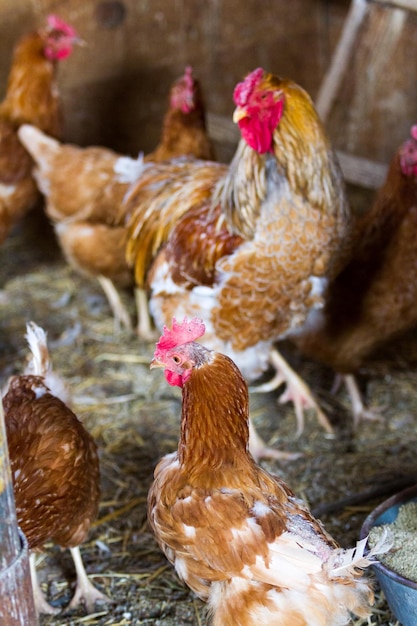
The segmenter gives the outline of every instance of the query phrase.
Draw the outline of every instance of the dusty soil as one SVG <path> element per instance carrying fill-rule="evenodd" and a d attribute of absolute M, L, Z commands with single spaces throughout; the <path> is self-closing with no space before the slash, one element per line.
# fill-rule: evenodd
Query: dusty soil
<path fill-rule="evenodd" d="M 111 606 L 98 606 L 94 614 L 86 615 L 83 609 L 71 612 L 65 609 L 73 593 L 74 569 L 69 553 L 48 544 L 38 563 L 39 575 L 50 602 L 63 610 L 57 617 L 42 617 L 41 626 L 84 624 L 105 626 L 146 625 L 165 626 L 206 625 L 204 605 L 183 586 L 159 550 L 146 524 L 146 497 L 155 464 L 162 455 L 176 448 L 179 428 L 180 398 L 178 390 L 168 387 L 159 371 L 149 372 L 153 346 L 124 333 L 116 334 L 106 301 L 98 284 L 75 274 L 63 261 L 49 226 L 39 211 L 32 214 L 16 228 L 0 249 L 0 383 L 4 385 L 9 375 L 22 372 L 27 352 L 24 336 L 26 322 L 32 319 L 47 330 L 54 368 L 66 378 L 73 391 L 75 411 L 96 439 L 100 450 L 102 481 L 102 496 L 99 516 L 81 550 L 87 570 L 97 586 L 114 600 Z M 283 477 L 319 514 L 326 527 L 343 546 L 352 545 L 358 538 L 363 520 L 373 507 L 413 477 L 417 483 L 416 350 L 412 332 L 408 337 L 378 356 L 361 371 L 360 379 L 369 405 L 380 408 L 381 421 L 363 423 L 354 434 L 344 391 L 331 396 L 332 373 L 314 362 L 304 360 L 284 345 L 283 350 L 290 361 L 309 383 L 321 401 L 336 430 L 334 438 L 325 434 L 312 413 L 308 415 L 304 432 L 296 439 L 293 407 L 277 403 L 279 393 L 251 394 L 251 410 L 260 433 L 270 445 L 303 453 L 301 458 L 288 463 L 263 462 L 265 467 Z M 371 620 L 357 623 L 392 626 L 395 622 L 377 586 L 376 602 Z M 365 496 L 355 504 L 342 503 L 332 512 L 326 512 L 326 505 L 334 505 L 345 498 L 375 488 L 385 489 L 386 493 L 373 498 Z M 134 314 L 132 295 L 125 293 L 125 299 Z"/>

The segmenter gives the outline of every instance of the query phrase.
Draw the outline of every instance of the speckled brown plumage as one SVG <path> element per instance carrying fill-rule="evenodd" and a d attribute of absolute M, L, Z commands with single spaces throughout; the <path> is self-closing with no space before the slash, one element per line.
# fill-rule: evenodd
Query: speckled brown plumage
<path fill-rule="evenodd" d="M 249 380 L 254 380 L 268 367 L 268 351 L 274 341 L 289 335 L 303 326 L 310 312 L 322 305 L 326 281 L 339 271 L 346 259 L 345 243 L 350 230 L 350 212 L 346 199 L 340 168 L 309 96 L 303 89 L 291 81 L 263 72 L 257 90 L 283 105 L 282 117 L 273 130 L 270 149 L 260 153 L 242 139 L 229 166 L 174 160 L 146 170 L 128 199 L 129 237 L 127 252 L 129 262 L 134 266 L 137 284 L 143 286 L 147 275 L 151 293 L 150 306 L 157 327 L 162 328 L 172 317 L 199 315 L 207 325 L 207 344 L 232 356 Z"/>
<path fill-rule="evenodd" d="M 4 405 L 7 436 L 18 522 L 27 538 L 30 549 L 41 549 L 46 541 L 51 540 L 63 547 L 79 546 L 85 539 L 91 524 L 97 515 L 100 492 L 99 483 L 99 461 L 95 442 L 72 411 L 58 398 L 52 395 L 44 383 L 42 377 L 27 375 L 13 377 L 3 401 Z"/>

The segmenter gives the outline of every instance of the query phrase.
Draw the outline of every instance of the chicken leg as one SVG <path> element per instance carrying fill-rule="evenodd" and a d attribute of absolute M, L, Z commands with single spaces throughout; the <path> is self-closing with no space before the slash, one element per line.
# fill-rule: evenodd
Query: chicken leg
<path fill-rule="evenodd" d="M 84 600 L 88 613 L 92 613 L 95 607 L 95 603 L 99 601 L 108 603 L 113 601 L 97 589 L 90 581 L 87 575 L 82 559 L 79 547 L 69 548 L 74 562 L 77 576 L 77 580 L 75 593 L 69 605 L 72 608 L 76 607 Z"/>
<path fill-rule="evenodd" d="M 36 570 L 36 553 L 31 551 L 29 560 L 32 585 L 35 607 L 38 614 L 45 614 L 54 615 L 59 613 L 60 609 L 54 607 L 48 603 L 42 590 L 40 586 Z"/>
<path fill-rule="evenodd" d="M 253 392 L 268 392 L 278 388 L 281 384 L 286 383 L 286 389 L 280 397 L 280 403 L 292 401 L 294 405 L 297 422 L 297 437 L 303 432 L 304 426 L 304 410 L 310 408 L 315 410 L 319 422 L 328 433 L 333 434 L 333 429 L 328 419 L 319 406 L 307 384 L 301 378 L 290 366 L 280 353 L 276 349 L 272 349 L 269 356 L 270 363 L 276 370 L 275 376 L 267 383 L 249 388 Z"/>

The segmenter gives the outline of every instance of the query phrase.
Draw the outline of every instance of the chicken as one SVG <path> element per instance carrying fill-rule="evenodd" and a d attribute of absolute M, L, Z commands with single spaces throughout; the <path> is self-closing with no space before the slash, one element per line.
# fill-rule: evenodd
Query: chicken
<path fill-rule="evenodd" d="M 55 614 L 58 610 L 48 604 L 40 588 L 35 571 L 34 551 L 41 550 L 46 541 L 51 540 L 61 546 L 70 548 L 77 574 L 77 587 L 70 606 L 75 606 L 84 600 L 89 612 L 94 609 L 95 600 L 108 601 L 107 597 L 95 588 L 88 579 L 81 558 L 79 546 L 85 539 L 91 524 L 97 516 L 100 492 L 99 461 L 95 442 L 72 411 L 60 398 L 58 394 L 68 402 L 68 386 L 52 371 L 44 331 L 31 322 L 27 327 L 27 338 L 33 356 L 27 370 L 33 373 L 12 377 L 3 400 L 7 436 L 18 523 L 26 537 L 31 551 L 30 559 L 35 602 L 38 612 Z"/>
<path fill-rule="evenodd" d="M 282 399 L 294 399 L 299 432 L 303 425 L 303 409 L 309 406 L 314 408 L 326 429 L 331 427 L 306 386 L 273 347 L 274 342 L 300 331 L 311 312 L 322 306 L 326 282 L 340 270 L 346 256 L 351 219 L 339 166 L 310 98 L 302 88 L 290 80 L 279 78 L 258 68 L 235 88 L 234 99 L 237 106 L 234 116 L 243 135 L 230 166 L 187 159 L 175 160 L 147 168 L 126 198 L 129 233 L 127 259 L 134 266 L 136 283 L 141 287 L 148 285 L 150 290 L 150 309 L 157 327 L 161 329 L 174 316 L 197 315 L 203 318 L 207 329 L 206 343 L 212 348 L 227 354 L 235 361 L 248 381 L 257 379 L 272 362 L 279 370 L 279 382 L 287 381 L 287 390 Z"/>
<path fill-rule="evenodd" d="M 170 91 L 168 108 L 164 118 L 162 132 L 159 144 L 154 151 L 145 156 L 145 161 L 159 162 L 179 156 L 190 155 L 203 159 L 212 159 L 214 154 L 213 146 L 207 132 L 205 116 L 205 106 L 199 81 L 194 77 L 191 66 L 187 66 L 183 75 L 172 84 Z"/>
<path fill-rule="evenodd" d="M 60 143 L 30 126 L 23 126 L 19 132 L 19 138 L 36 162 L 35 175 L 39 188 L 46 198 L 46 213 L 53 222 L 60 245 L 67 260 L 74 269 L 84 275 L 98 279 L 106 295 L 114 315 L 117 326 L 131 330 L 131 320 L 116 288 L 133 288 L 133 274 L 125 259 L 127 236 L 122 208 L 122 202 L 131 181 L 138 177 L 143 168 L 143 162 L 152 159 L 158 161 L 183 152 L 207 159 L 212 153 L 211 145 L 205 130 L 204 108 L 199 83 L 192 75 L 191 68 L 187 68 L 183 77 L 175 81 L 171 88 L 169 106 L 165 116 L 161 140 L 155 151 L 143 158 L 133 159 L 120 155 L 109 149 L 94 146 L 85 148 Z M 146 322 L 146 318 L 139 314 L 141 320 Z"/>
<path fill-rule="evenodd" d="M 0 243 L 4 240 L 13 225 L 29 210 L 37 203 L 39 193 L 31 174 L 33 164 L 32 160 L 19 142 L 16 132 L 21 124 L 29 123 L 54 136 L 60 136 L 62 132 L 62 115 L 56 80 L 56 68 L 57 62 L 66 58 L 71 54 L 74 42 L 79 41 L 73 28 L 54 15 L 49 15 L 46 26 L 33 33 L 24 36 L 16 46 L 9 75 L 6 95 L 0 106 Z"/>
<path fill-rule="evenodd" d="M 359 219 L 354 231 L 351 259 L 346 267 L 330 284 L 325 308 L 317 314 L 315 322 L 296 338 L 299 348 L 306 354 L 330 366 L 338 373 L 343 375 L 351 397 L 355 427 L 362 417 L 376 417 L 375 413 L 366 409 L 360 395 L 353 375 L 370 355 L 380 346 L 417 324 L 417 287 L 415 279 L 417 271 L 417 247 L 415 236 L 417 229 L 417 125 L 411 128 L 411 137 L 401 145 L 391 162 L 385 183 L 377 194 L 373 206 Z"/>
<path fill-rule="evenodd" d="M 351 550 L 343 550 L 312 515 L 307 506 L 297 498 L 283 480 L 270 474 L 257 465 L 248 450 L 248 390 L 244 379 L 233 361 L 227 356 L 208 349 L 195 341 L 205 333 L 202 320 L 194 318 L 178 323 L 174 320 L 171 329 L 166 328 L 157 345 L 151 367 L 163 367 L 167 382 L 182 388 L 181 434 L 178 451 L 167 455 L 157 465 L 148 497 L 148 520 L 160 547 L 181 578 L 202 600 L 207 601 L 215 626 L 334 626 L 347 624 L 350 612 L 363 617 L 367 615 L 372 597 L 371 585 L 359 570 L 369 564 L 369 559 L 363 557 L 364 541 Z M 384 537 L 384 548 L 381 544 L 377 550 L 386 550 L 389 540 Z"/>

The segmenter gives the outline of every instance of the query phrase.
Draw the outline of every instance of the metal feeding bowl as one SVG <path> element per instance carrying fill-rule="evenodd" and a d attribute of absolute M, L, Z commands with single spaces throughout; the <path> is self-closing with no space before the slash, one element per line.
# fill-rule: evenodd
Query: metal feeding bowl
<path fill-rule="evenodd" d="M 398 621 L 404 626 L 417 626 L 417 582 L 412 581 L 395 572 L 388 566 L 377 560 L 372 566 L 378 581 L 387 601 L 391 611 Z M 412 501 L 417 501 L 417 484 L 404 490 L 396 494 L 383 502 L 377 507 L 372 512 L 365 520 L 361 530 L 361 539 L 368 536 L 373 527 L 393 523 L 397 517 L 399 509 L 402 505 Z"/>

